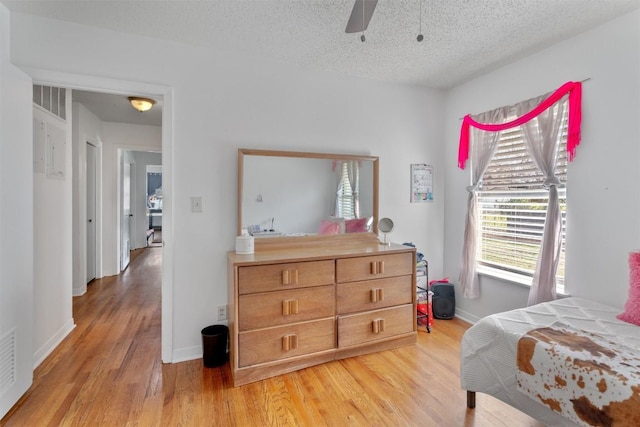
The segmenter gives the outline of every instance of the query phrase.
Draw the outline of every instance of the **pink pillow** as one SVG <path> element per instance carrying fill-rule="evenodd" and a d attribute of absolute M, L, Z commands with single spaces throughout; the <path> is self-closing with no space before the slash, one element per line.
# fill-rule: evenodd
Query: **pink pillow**
<path fill-rule="evenodd" d="M 320 226 L 319 232 L 317 232 L 321 235 L 325 235 L 338 234 L 340 233 L 340 224 L 339 222 L 335 222 L 324 220 L 322 220 Z"/>
<path fill-rule="evenodd" d="M 616 317 L 621 320 L 640 326 L 640 252 L 633 252 L 629 254 L 629 293 L 624 312 Z"/>
<path fill-rule="evenodd" d="M 366 216 L 365 218 L 359 218 L 355 219 L 345 220 L 345 229 L 346 233 L 358 233 L 367 231 L 367 220 Z"/>

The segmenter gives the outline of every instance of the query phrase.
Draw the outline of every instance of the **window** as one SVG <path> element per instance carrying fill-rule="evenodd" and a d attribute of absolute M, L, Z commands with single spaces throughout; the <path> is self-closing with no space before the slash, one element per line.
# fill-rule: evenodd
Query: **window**
<path fill-rule="evenodd" d="M 349 175 L 350 177 L 349 170 L 350 162 L 345 161 L 341 163 L 341 168 L 342 172 L 337 192 L 336 215 L 338 218 L 351 219 L 357 218 L 357 204 L 356 195 L 353 190 Z M 359 182 L 359 169 L 357 166 L 357 162 L 353 162 L 356 167 L 351 168 L 354 175 L 353 177 L 356 188 Z"/>
<path fill-rule="evenodd" d="M 528 153 L 524 144 L 521 127 L 503 131 L 500 137 L 497 150 L 484 175 L 478 193 L 478 213 L 481 233 L 478 260 L 479 267 L 496 275 L 515 277 L 517 281 L 530 284 L 534 273 L 541 244 L 549 192 L 543 187 L 544 177 Z M 556 174 L 563 185 L 558 190 L 562 220 L 562 239 L 560 260 L 556 276 L 557 284 L 556 292 L 564 292 L 566 209 L 566 192 L 567 160 L 566 147 L 567 119 L 565 114 L 557 159 Z M 516 117 L 509 117 L 508 122 Z"/>

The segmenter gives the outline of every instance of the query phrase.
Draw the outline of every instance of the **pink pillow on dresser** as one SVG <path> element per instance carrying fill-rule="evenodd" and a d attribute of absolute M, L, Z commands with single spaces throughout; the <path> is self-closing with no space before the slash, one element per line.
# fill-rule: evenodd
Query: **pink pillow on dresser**
<path fill-rule="evenodd" d="M 340 223 L 326 220 L 322 220 L 320 226 L 318 234 L 322 235 L 326 235 L 339 234 L 340 232 Z"/>
<path fill-rule="evenodd" d="M 625 308 L 623 313 L 617 316 L 620 320 L 640 326 L 640 252 L 633 252 L 629 254 L 629 293 Z"/>
<path fill-rule="evenodd" d="M 346 233 L 358 233 L 367 231 L 367 222 L 368 218 L 359 218 L 355 219 L 345 220 L 345 229 Z"/>

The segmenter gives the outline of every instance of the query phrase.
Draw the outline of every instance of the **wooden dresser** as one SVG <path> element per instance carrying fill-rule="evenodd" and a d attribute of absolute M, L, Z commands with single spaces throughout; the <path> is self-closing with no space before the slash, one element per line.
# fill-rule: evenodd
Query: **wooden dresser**
<path fill-rule="evenodd" d="M 295 247 L 284 245 L 260 248 L 250 255 L 228 254 L 228 277 L 230 348 L 230 361 L 234 384 L 237 386 L 329 361 L 416 343 L 415 270 L 415 248 L 400 245 L 382 246 L 374 238 L 357 240 L 313 240 Z"/>

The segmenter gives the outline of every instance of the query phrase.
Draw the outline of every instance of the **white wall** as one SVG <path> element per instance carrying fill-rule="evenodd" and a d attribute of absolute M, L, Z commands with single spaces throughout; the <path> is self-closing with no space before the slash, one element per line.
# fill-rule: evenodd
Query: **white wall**
<path fill-rule="evenodd" d="M 132 244 L 134 249 L 139 248 L 146 247 L 147 239 L 146 232 L 148 228 L 148 219 L 146 215 L 146 187 L 147 183 L 146 178 L 146 165 L 162 165 L 162 153 L 152 152 L 133 151 L 132 154 L 133 161 L 135 162 L 135 191 L 136 197 L 132 209 L 134 213 L 135 229 L 135 236 L 132 236 Z"/>
<path fill-rule="evenodd" d="M 72 179 L 71 152 L 71 119 L 68 113 L 66 122 L 40 108 L 34 107 L 34 119 L 46 125 L 47 139 L 51 139 L 55 128 L 64 133 L 65 144 L 56 145 L 56 150 L 64 148 L 64 167 L 60 168 L 63 176 L 53 176 L 44 170 L 34 171 L 33 182 L 34 212 L 34 312 L 34 362 L 37 367 L 44 359 L 74 327 L 72 312 Z M 66 98 L 66 110 L 71 111 L 70 92 Z M 46 143 L 42 133 L 42 145 Z"/>
<path fill-rule="evenodd" d="M 172 234 L 168 237 L 173 257 L 164 268 L 171 270 L 174 287 L 172 295 L 163 295 L 165 299 L 173 297 L 172 361 L 198 357 L 201 353 L 200 328 L 216 321 L 215 306 L 226 303 L 226 252 L 233 249 L 236 225 L 236 154 L 239 147 L 367 154 L 380 156 L 380 214 L 394 219 L 397 228 L 390 237 L 395 242 L 413 241 L 428 259 L 434 276 L 442 275 L 443 253 L 444 173 L 443 160 L 443 96 L 441 92 L 418 87 L 402 86 L 309 71 L 297 70 L 213 51 L 13 13 L 13 60 L 24 68 L 132 81 L 139 81 L 172 87 L 174 97 L 171 132 L 173 151 L 162 153 L 173 161 L 170 181 L 163 184 L 172 188 Z M 435 164 L 435 203 L 409 204 L 409 167 L 411 163 Z M 106 144 L 112 144 L 113 129 L 103 128 L 103 165 L 116 163 L 116 150 L 107 150 Z M 104 170 L 104 200 L 112 199 L 117 186 Z M 202 196 L 203 213 L 190 213 L 190 196 Z M 114 247 L 113 254 L 105 254 L 105 275 L 109 264 L 115 264 L 116 246 L 105 237 L 104 247 Z M 116 210 L 109 217 L 105 208 L 105 228 L 116 221 Z"/>
<path fill-rule="evenodd" d="M 626 302 L 628 287 L 627 253 L 640 248 L 640 135 L 638 125 L 640 114 L 640 12 L 636 11 L 453 89 L 447 93 L 445 154 L 447 187 L 445 200 L 445 271 L 453 281 L 457 282 L 462 249 L 469 171 L 457 170 L 457 149 L 461 117 L 468 113 L 474 114 L 511 104 L 554 90 L 566 81 L 591 78 L 583 84 L 583 105 L 582 142 L 568 172 L 566 264 L 566 291 L 574 296 L 587 298 L 620 307 Z M 471 319 L 495 312 L 526 305 L 528 288 L 480 276 L 481 298 L 464 300 L 457 292 L 457 306 L 460 313 Z"/>
<path fill-rule="evenodd" d="M 32 111 L 32 83 L 30 78 L 10 63 L 10 14 L 4 5 L 0 4 L 0 225 L 0 336 L 4 344 L 9 343 L 8 336 L 14 335 L 15 381 L 11 386 L 4 381 L 0 399 L 0 419 L 30 386 L 32 381 L 33 360 L 33 222 Z"/>

